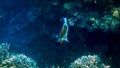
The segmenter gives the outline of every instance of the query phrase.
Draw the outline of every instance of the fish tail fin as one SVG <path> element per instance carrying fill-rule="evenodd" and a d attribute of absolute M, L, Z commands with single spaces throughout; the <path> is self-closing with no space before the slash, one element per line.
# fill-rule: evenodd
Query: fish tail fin
<path fill-rule="evenodd" d="M 64 23 L 67 23 L 67 19 L 68 18 L 64 17 L 63 18 Z"/>
<path fill-rule="evenodd" d="M 67 18 L 66 17 L 62 17 L 60 20 L 63 22 L 61 23 L 66 23 L 67 25 Z"/>

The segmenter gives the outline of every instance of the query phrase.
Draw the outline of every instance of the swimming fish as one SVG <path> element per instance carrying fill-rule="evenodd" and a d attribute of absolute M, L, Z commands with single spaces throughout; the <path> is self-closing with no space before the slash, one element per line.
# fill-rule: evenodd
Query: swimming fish
<path fill-rule="evenodd" d="M 67 18 L 64 17 L 63 20 L 63 24 L 60 32 L 59 35 L 55 36 L 57 37 L 57 42 L 60 42 L 58 43 L 63 44 L 64 41 L 69 42 L 68 37 L 67 39 L 69 28 L 67 21 Z"/>

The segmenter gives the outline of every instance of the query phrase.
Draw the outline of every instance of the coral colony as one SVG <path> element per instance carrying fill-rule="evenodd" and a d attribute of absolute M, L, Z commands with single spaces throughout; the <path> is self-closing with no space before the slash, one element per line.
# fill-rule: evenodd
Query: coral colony
<path fill-rule="evenodd" d="M 13 54 L 8 51 L 9 49 L 9 47 L 10 45 L 6 43 L 2 43 L 1 45 L 0 43 L 0 68 L 38 68 L 37 65 L 37 63 L 35 61 L 28 57 L 23 54 Z"/>

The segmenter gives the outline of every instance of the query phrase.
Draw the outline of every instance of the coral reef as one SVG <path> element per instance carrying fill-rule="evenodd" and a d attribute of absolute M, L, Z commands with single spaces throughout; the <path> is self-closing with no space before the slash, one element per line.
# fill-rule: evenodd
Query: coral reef
<path fill-rule="evenodd" d="M 112 11 L 112 15 L 108 14 L 107 16 L 107 14 L 101 17 L 98 16 L 100 15 L 96 12 L 91 12 L 84 14 L 86 13 L 75 11 L 77 12 L 71 12 L 70 15 L 73 16 L 69 18 L 68 21 L 70 26 L 75 26 L 76 24 L 77 28 L 85 28 L 89 30 L 90 31 L 98 30 L 99 28 L 99 30 L 108 31 L 117 31 L 120 26 L 120 22 L 119 19 L 120 19 L 119 15 L 119 11 L 116 11 L 119 9 L 117 8 L 113 10 L 110 11 Z"/>
<path fill-rule="evenodd" d="M 38 68 L 37 63 L 35 61 L 28 57 L 23 54 L 13 54 L 8 51 L 9 49 L 9 45 L 7 43 L 4 43 L 0 44 L 0 61 L 1 59 L 0 64 L 0 68 Z"/>
<path fill-rule="evenodd" d="M 77 7 L 81 8 L 82 6 L 82 5 L 81 1 L 77 1 L 79 2 L 67 2 L 63 4 L 63 9 L 67 10 L 71 10 Z"/>
<path fill-rule="evenodd" d="M 77 59 L 72 63 L 71 64 L 69 67 L 70 68 L 109 68 L 111 66 L 107 65 L 104 65 L 106 64 L 102 63 L 101 59 L 96 55 L 89 55 L 87 56 L 83 56 Z"/>
<path fill-rule="evenodd" d="M 116 1 L 110 0 L 109 1 L 103 0 L 84 0 L 82 1 L 66 2 L 63 4 L 63 9 L 68 10 L 67 13 L 69 15 L 67 15 L 69 19 L 68 20 L 70 26 L 77 26 L 77 28 L 85 28 L 89 30 L 90 31 L 101 30 L 106 32 L 109 31 L 118 31 L 118 29 L 120 26 L 120 7 L 117 7 L 112 4 Z M 102 6 L 101 4 L 102 2 Z M 104 7 L 105 6 L 107 7 Z M 105 8 L 102 8 L 103 7 Z"/>
<path fill-rule="evenodd" d="M 32 59 L 28 57 L 23 54 L 15 54 L 17 55 L 12 55 L 8 58 L 2 61 L 1 65 L 0 66 L 4 67 L 7 68 L 5 67 L 10 68 L 24 68 L 22 67 L 27 68 L 38 68 L 36 62 L 32 60 Z"/>
<path fill-rule="evenodd" d="M 8 57 L 9 57 L 9 51 L 8 53 L 9 47 L 10 45 L 6 43 L 2 43 L 1 45 L 0 43 L 0 64 L 1 62 L 2 61 Z"/>
<path fill-rule="evenodd" d="M 117 43 L 116 42 L 120 43 L 119 38 L 119 34 L 117 34 L 109 33 L 109 31 L 115 31 L 119 30 L 120 24 L 120 1 L 118 0 L 63 0 L 43 0 L 45 1 L 39 0 L 24 0 L 26 1 L 17 0 L 9 1 L 11 0 L 4 1 L 6 0 L 1 0 L 0 3 L 1 8 L 0 11 L 0 23 L 1 27 L 0 32 L 1 32 L 0 37 L 0 42 L 7 42 L 17 44 L 17 45 L 13 46 L 13 47 L 12 51 L 21 52 L 27 53 L 32 56 L 32 54 L 36 53 L 33 57 L 38 60 L 38 64 L 44 68 L 44 66 L 51 66 L 51 64 L 60 64 L 64 66 L 67 62 L 70 63 L 66 60 L 71 60 L 71 55 L 75 54 L 79 55 L 85 51 L 91 51 L 103 53 L 108 49 L 111 48 L 109 49 L 111 50 L 106 52 L 111 56 L 115 56 L 116 60 L 112 59 L 113 60 L 112 62 L 116 67 L 120 68 L 120 64 L 118 60 L 116 59 L 119 59 L 118 52 L 119 52 L 119 47 Z M 14 68 L 31 67 L 36 68 L 37 66 L 36 62 L 31 59 L 23 54 L 13 54 L 9 52 L 9 44 L 3 43 L 1 44 L 0 45 L 0 68 L 6 68 L 6 67 L 10 68 L 10 67 Z M 70 43 L 68 44 L 63 44 L 66 46 L 60 46 L 56 46 L 55 40 L 54 36 L 57 32 L 62 23 L 59 22 L 59 21 L 61 17 L 67 17 L 68 19 L 68 24 L 74 27 L 70 28 L 69 35 Z M 60 68 L 62 67 L 56 65 L 52 67 L 55 68 Z M 85 59 L 88 58 L 90 59 L 89 56 L 84 57 Z M 65 59 L 65 63 L 61 61 Z M 97 44 L 97 46 L 93 45 L 93 44 Z M 98 46 L 99 45 L 103 44 L 102 45 L 104 46 Z M 95 32 L 93 31 L 99 31 L 97 32 L 93 33 Z M 105 32 L 106 32 L 106 34 L 102 34 Z M 111 35 L 115 35 L 113 36 L 111 38 Z M 82 57 L 78 59 L 81 60 Z M 101 31 L 105 31 L 102 33 Z M 71 46 L 67 46 L 65 45 L 69 45 Z M 17 49 L 21 48 L 21 50 Z M 116 54 L 117 56 L 118 58 L 116 58 Z M 66 57 L 68 58 L 64 58 L 64 56 Z M 100 60 L 98 63 L 101 62 Z M 107 56 L 107 54 L 104 55 Z M 92 32 L 87 32 L 90 31 Z M 32 46 L 35 45 L 37 46 Z"/>
<path fill-rule="evenodd" d="M 120 7 L 113 7 L 111 11 L 111 13 L 112 17 L 116 19 L 120 19 Z"/>

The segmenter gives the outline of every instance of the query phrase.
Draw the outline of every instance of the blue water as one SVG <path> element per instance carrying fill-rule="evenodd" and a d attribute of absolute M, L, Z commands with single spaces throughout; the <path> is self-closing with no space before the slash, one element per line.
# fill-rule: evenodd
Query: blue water
<path fill-rule="evenodd" d="M 114 66 L 113 68 L 119 68 L 120 66 L 119 58 L 120 58 L 119 52 L 120 46 L 120 32 L 114 33 L 107 31 L 109 32 L 104 32 L 100 30 L 96 31 L 90 32 L 86 29 L 77 29 L 76 26 L 74 26 L 70 27 L 68 36 L 69 40 L 69 43 L 65 43 L 61 45 L 58 43 L 56 41 L 55 35 L 59 33 L 61 26 L 62 25 L 60 19 L 63 17 L 69 17 L 66 11 L 62 9 L 61 4 L 65 2 L 61 1 L 59 2 L 62 3 L 57 6 L 52 5 L 50 6 L 49 7 L 49 2 L 51 1 L 30 0 L 0 0 L 0 43 L 5 42 L 9 43 L 11 44 L 10 48 L 10 52 L 18 53 L 18 54 L 22 53 L 26 55 L 31 58 L 37 62 L 39 67 L 42 68 L 46 68 L 48 65 L 48 68 L 52 66 L 53 65 L 58 65 L 66 67 L 77 58 L 83 55 L 92 54 L 96 54 L 101 56 L 105 63 Z M 109 61 L 108 57 L 112 57 L 112 59 L 113 60 Z M 93 9 L 96 10 L 98 9 Z"/>

